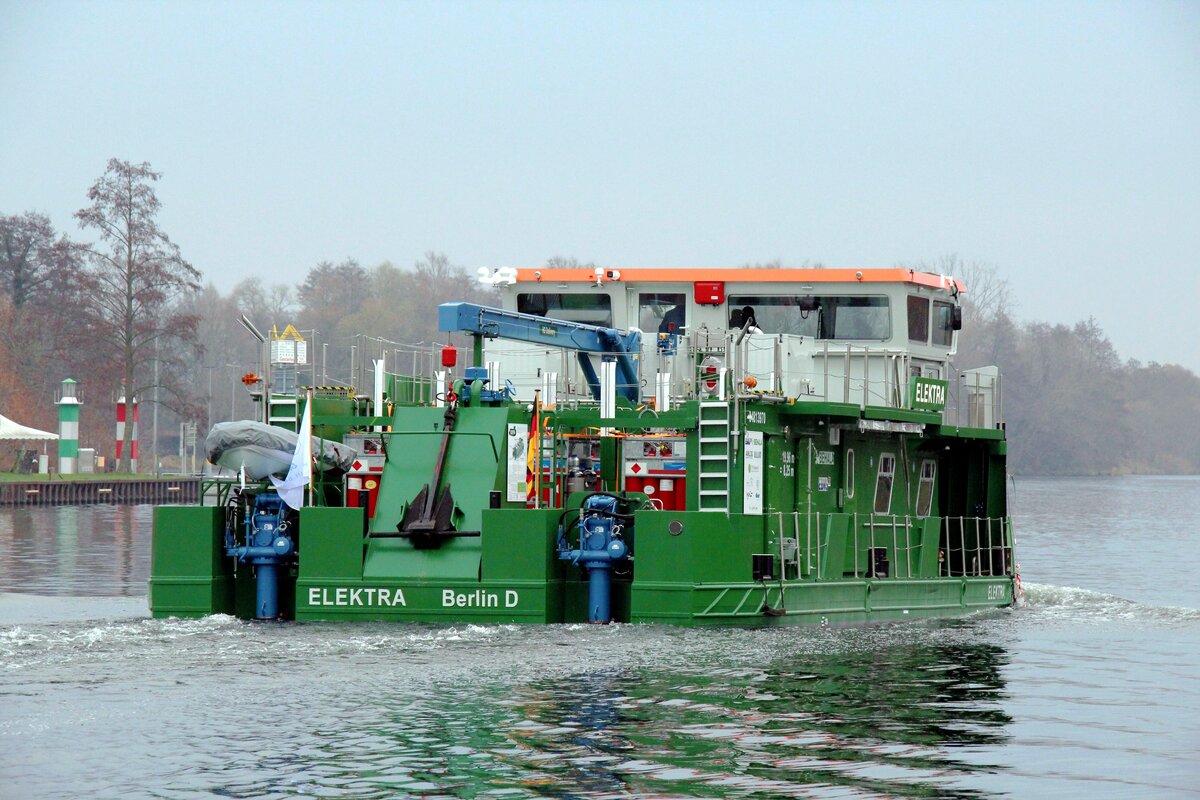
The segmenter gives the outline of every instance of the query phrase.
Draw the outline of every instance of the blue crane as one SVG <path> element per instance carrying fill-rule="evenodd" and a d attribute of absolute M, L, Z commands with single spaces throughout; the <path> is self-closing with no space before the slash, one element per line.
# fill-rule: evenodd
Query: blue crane
<path fill-rule="evenodd" d="M 468 332 L 476 337 L 476 354 L 481 353 L 481 340 L 487 338 L 501 338 L 556 347 L 575 351 L 592 395 L 598 401 L 600 393 L 599 379 L 592 363 L 592 357 L 615 361 L 617 365 L 617 392 L 636 405 L 640 395 L 636 360 L 640 357 L 641 333 L 637 330 L 625 332 L 610 328 L 549 318 L 464 302 L 442 304 L 439 308 L 439 330 L 443 332 Z"/>

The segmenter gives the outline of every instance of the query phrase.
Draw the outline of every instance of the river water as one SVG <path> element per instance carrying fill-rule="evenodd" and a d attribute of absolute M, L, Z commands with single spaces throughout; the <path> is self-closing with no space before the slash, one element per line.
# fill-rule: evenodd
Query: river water
<path fill-rule="evenodd" d="M 0 798 L 461 798 L 720 798 L 1180 798 L 1200 794 L 1200 478 L 1018 479 L 1012 495 L 1026 606 L 950 620 L 867 626 L 734 631 L 642 626 L 451 626 L 376 624 L 250 624 L 223 615 L 197 620 L 151 620 L 146 609 L 150 508 L 70 508 L 0 510 Z"/>

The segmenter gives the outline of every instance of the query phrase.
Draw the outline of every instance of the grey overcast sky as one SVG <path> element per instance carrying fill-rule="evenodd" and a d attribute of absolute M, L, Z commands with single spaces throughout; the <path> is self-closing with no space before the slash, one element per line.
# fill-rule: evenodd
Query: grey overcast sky
<path fill-rule="evenodd" d="M 224 292 L 245 276 L 297 284 L 314 263 L 354 256 L 368 267 L 386 259 L 407 266 L 432 248 L 465 266 L 536 266 L 555 254 L 619 266 L 736 266 L 750 261 L 819 262 L 838 267 L 884 267 L 951 254 L 995 264 L 1012 285 L 1020 319 L 1071 323 L 1094 315 L 1125 358 L 1200 365 L 1200 2 L 713 3 L 709 2 L 410 3 L 0 2 L 0 67 L 5 111 L 0 126 L 0 212 L 45 211 L 59 228 L 79 236 L 71 215 L 110 157 L 149 162 L 161 172 L 162 223 L 189 259 Z"/>

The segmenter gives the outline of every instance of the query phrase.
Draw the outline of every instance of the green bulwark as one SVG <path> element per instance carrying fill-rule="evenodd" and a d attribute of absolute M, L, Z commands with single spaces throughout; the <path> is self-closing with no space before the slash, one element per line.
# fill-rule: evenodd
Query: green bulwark
<path fill-rule="evenodd" d="M 231 560 L 225 557 L 223 545 L 224 530 L 221 509 L 209 507 L 164 506 L 154 509 L 154 527 L 149 594 L 150 604 L 155 616 L 196 617 L 217 613 L 231 614 L 234 610 L 234 579 Z"/>

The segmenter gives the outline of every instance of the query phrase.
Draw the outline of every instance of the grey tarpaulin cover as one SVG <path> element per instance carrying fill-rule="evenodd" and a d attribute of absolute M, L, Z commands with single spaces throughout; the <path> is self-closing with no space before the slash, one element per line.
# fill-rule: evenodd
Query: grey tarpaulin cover
<path fill-rule="evenodd" d="M 234 421 L 215 424 L 209 431 L 205 444 L 210 462 L 238 472 L 244 463 L 247 478 L 260 481 L 269 475 L 286 476 L 297 444 L 298 434 L 278 427 L 252 421 Z M 357 457 L 356 450 L 343 444 L 315 438 L 313 442 L 313 451 L 317 456 L 316 469 L 347 471 Z"/>

